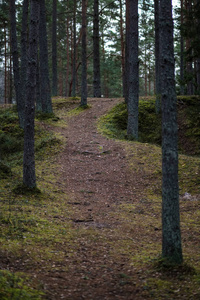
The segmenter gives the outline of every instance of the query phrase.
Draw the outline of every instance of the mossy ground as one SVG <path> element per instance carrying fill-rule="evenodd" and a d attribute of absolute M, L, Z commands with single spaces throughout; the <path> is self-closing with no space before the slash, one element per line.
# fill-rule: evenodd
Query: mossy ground
<path fill-rule="evenodd" d="M 111 113 L 104 117 L 99 125 L 99 129 L 110 136 L 121 139 L 120 143 L 126 151 L 130 169 L 135 172 L 145 188 L 141 190 L 140 185 L 135 187 L 135 193 L 140 196 L 134 204 L 127 202 L 119 205 L 115 210 L 110 212 L 110 216 L 115 216 L 120 225 L 111 230 L 107 229 L 100 231 L 93 228 L 73 226 L 71 206 L 67 204 L 72 201 L 71 196 L 64 192 L 64 188 L 58 179 L 57 156 L 65 147 L 65 142 L 61 135 L 54 135 L 51 127 L 62 128 L 67 126 L 63 118 L 67 114 L 73 116 L 82 111 L 77 105 L 77 100 L 57 98 L 53 102 L 55 113 L 58 118 L 56 122 L 52 119 L 36 121 L 36 168 L 38 193 L 24 193 L 14 189 L 21 183 L 22 173 L 22 146 L 18 145 L 17 151 L 3 151 L 4 163 L 9 166 L 10 173 L 1 179 L 0 188 L 1 203 L 0 208 L 0 244 L 1 268 L 9 266 L 10 272 L 0 271 L 0 296 L 4 299 L 39 299 L 44 297 L 45 289 L 40 283 L 41 275 L 50 272 L 60 273 L 69 272 L 70 263 L 78 265 L 84 262 L 84 251 L 91 254 L 91 263 L 98 266 L 99 276 L 106 276 L 112 272 L 117 286 L 126 287 L 133 285 L 140 289 L 141 299 L 200 299 L 200 291 L 199 226 L 200 222 L 199 199 L 195 197 L 199 192 L 199 157 L 180 155 L 180 194 L 189 193 L 193 196 L 189 199 L 181 199 L 181 221 L 184 259 L 186 264 L 191 266 L 192 273 L 182 266 L 168 270 L 164 270 L 155 265 L 161 252 L 161 148 L 148 142 L 159 144 L 158 131 L 153 141 L 153 128 L 147 143 L 130 142 L 125 140 L 125 129 L 118 128 L 118 116 L 114 117 L 117 111 L 121 114 L 121 109 L 119 105 Z M 13 110 L 1 112 L 9 115 L 9 126 L 5 122 L 2 132 L 9 132 L 8 127 L 12 128 L 12 138 L 23 136 L 18 126 Z M 150 121 L 142 120 L 148 130 L 148 122 L 156 124 L 143 107 L 143 115 L 148 117 Z M 113 271 L 104 262 L 104 255 L 108 255 L 113 262 Z M 83 279 L 92 283 L 92 274 L 87 268 Z M 127 263 L 125 272 L 115 269 L 117 262 L 121 267 Z M 131 268 L 135 273 L 134 277 L 129 274 Z M 20 269 L 20 274 L 14 271 Z M 69 265 L 64 263 L 68 259 Z M 11 126 L 11 117 L 14 122 Z"/>

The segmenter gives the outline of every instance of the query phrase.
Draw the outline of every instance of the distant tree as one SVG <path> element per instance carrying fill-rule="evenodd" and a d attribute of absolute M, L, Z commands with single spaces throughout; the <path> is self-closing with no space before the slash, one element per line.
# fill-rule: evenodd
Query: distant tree
<path fill-rule="evenodd" d="M 48 60 L 47 33 L 46 26 L 46 13 L 45 0 L 40 0 L 40 12 L 39 33 L 39 46 L 40 66 L 40 83 L 41 93 L 40 93 L 42 112 L 45 113 L 53 113 L 52 106 L 50 89 L 49 73 Z"/>
<path fill-rule="evenodd" d="M 15 0 L 10 0 L 10 16 L 11 36 L 11 45 L 13 60 L 14 83 L 15 87 L 16 99 L 18 113 L 20 126 L 23 128 L 24 126 L 24 106 L 21 100 L 20 78 L 20 73 L 18 55 L 19 57 L 18 48 L 17 38 L 16 27 L 16 13 Z"/>
<path fill-rule="evenodd" d="M 138 0 L 129 0 L 129 24 L 128 37 L 129 41 L 128 42 L 128 65 L 129 63 L 128 72 L 128 117 L 127 132 L 127 136 L 132 139 L 138 139 L 138 112 L 139 90 L 139 71 L 138 48 Z"/>
<path fill-rule="evenodd" d="M 76 6 L 77 8 L 76 4 L 77 0 L 74 1 L 73 16 L 73 54 L 72 71 L 72 96 L 75 97 L 76 95 L 76 56 L 77 52 L 76 37 Z"/>
<path fill-rule="evenodd" d="M 154 0 L 154 10 L 155 28 L 155 70 L 156 88 L 156 111 L 158 114 L 161 110 L 161 102 L 160 85 L 160 56 L 159 58 L 160 50 L 160 46 L 159 27 L 159 14 L 160 0 Z"/>
<path fill-rule="evenodd" d="M 124 97 L 126 93 L 125 90 L 125 53 L 124 36 L 123 19 L 123 9 L 122 2 L 123 1 L 119 0 L 120 16 L 120 32 L 121 48 L 121 59 L 122 75 L 123 91 L 123 95 Z"/>
<path fill-rule="evenodd" d="M 38 40 L 39 18 L 40 0 L 31 0 L 30 3 L 31 4 L 30 11 L 29 39 L 28 67 L 27 82 L 27 94 L 25 106 L 25 115 L 24 138 L 24 145 L 23 168 L 23 181 L 24 185 L 30 188 L 34 188 L 36 185 L 35 164 L 34 149 L 34 121 L 35 111 L 36 89 L 36 76 L 37 62 Z"/>
<path fill-rule="evenodd" d="M 81 104 L 82 106 L 87 105 L 87 60 L 86 37 L 86 33 L 87 27 L 86 29 L 87 23 L 86 15 L 87 11 L 87 4 L 86 0 L 82 0 L 82 79 L 81 100 Z"/>
<path fill-rule="evenodd" d="M 128 103 L 128 90 L 129 86 L 128 82 L 129 66 L 129 0 L 127 0 L 126 3 L 126 28 L 125 45 L 125 87 L 124 89 L 125 93 L 124 98 L 125 96 L 125 102 Z"/>
<path fill-rule="evenodd" d="M 26 92 L 27 72 L 27 62 L 28 64 L 27 55 L 27 46 L 28 26 L 28 16 L 29 0 L 24 0 L 23 3 L 22 17 L 21 36 L 21 57 L 20 76 L 20 80 L 21 100 L 23 112 L 23 127 L 24 125 L 24 112 L 26 97 Z"/>
<path fill-rule="evenodd" d="M 162 105 L 162 182 L 162 255 L 163 257 L 176 264 L 182 263 L 182 252 L 180 227 L 179 204 L 178 166 L 177 134 L 177 119 L 176 104 L 177 104 L 175 88 L 174 69 L 173 29 L 172 10 L 171 0 L 160 0 L 160 48 L 161 70 L 161 83 Z"/>
<path fill-rule="evenodd" d="M 52 10 L 52 94 L 53 96 L 57 96 L 58 92 L 58 88 L 57 69 L 57 0 L 51 0 L 53 1 Z"/>
<path fill-rule="evenodd" d="M 94 4 L 93 9 L 94 7 L 93 14 L 94 12 L 93 19 L 93 89 L 94 97 L 101 97 L 101 86 L 100 67 L 100 60 L 99 41 L 99 2 L 98 0 L 94 0 Z"/>

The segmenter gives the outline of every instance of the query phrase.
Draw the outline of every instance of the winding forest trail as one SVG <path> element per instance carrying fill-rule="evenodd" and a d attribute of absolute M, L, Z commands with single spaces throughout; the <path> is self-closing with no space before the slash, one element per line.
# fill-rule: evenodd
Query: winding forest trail
<path fill-rule="evenodd" d="M 110 215 L 108 220 L 106 220 L 106 214 L 115 208 L 111 206 L 126 200 L 131 200 L 134 194 L 133 187 L 137 185 L 134 181 L 127 168 L 126 155 L 121 143 L 103 136 L 97 131 L 97 119 L 118 103 L 120 99 L 97 99 L 93 100 L 89 100 L 90 109 L 87 109 L 79 115 L 71 118 L 67 122 L 69 127 L 62 134 L 67 137 L 67 145 L 59 160 L 62 175 L 61 177 L 67 193 L 70 194 L 70 198 L 75 202 L 76 208 L 76 213 L 74 217 L 75 222 L 86 222 L 93 226 L 105 227 L 110 226 Z"/>
<path fill-rule="evenodd" d="M 72 117 L 66 117 L 67 127 L 62 129 L 61 133 L 66 139 L 66 146 L 64 150 L 59 156 L 58 160 L 60 177 L 59 184 L 63 191 L 69 198 L 68 206 L 70 210 L 72 224 L 80 232 L 80 236 L 73 251 L 73 258 L 68 257 L 63 263 L 68 269 L 68 273 L 53 272 L 48 273 L 45 281 L 43 276 L 48 299 L 65 299 L 70 300 L 86 299 L 90 300 L 115 299 L 145 299 L 145 292 L 141 287 L 144 277 L 141 266 L 136 269 L 130 262 L 130 253 L 138 253 L 141 246 L 139 240 L 147 241 L 142 233 L 141 224 L 127 224 L 126 210 L 120 215 L 120 207 L 124 204 L 135 203 L 139 200 L 144 189 L 143 180 L 136 174 L 131 176 L 122 142 L 109 139 L 99 133 L 97 129 L 97 120 L 121 100 L 119 99 L 91 99 L 87 102 L 91 107 L 80 114 Z"/>

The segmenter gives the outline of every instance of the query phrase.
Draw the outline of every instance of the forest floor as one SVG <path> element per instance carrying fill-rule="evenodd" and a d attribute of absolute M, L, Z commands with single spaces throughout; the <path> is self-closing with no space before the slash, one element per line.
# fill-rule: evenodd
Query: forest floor
<path fill-rule="evenodd" d="M 175 269 L 161 269 L 156 263 L 161 251 L 161 176 L 155 165 L 158 158 L 161 165 L 161 155 L 160 148 L 152 145 L 110 139 L 100 133 L 97 120 L 122 99 L 88 99 L 89 107 L 77 114 L 67 114 L 64 109 L 60 110 L 60 117 L 63 125 L 49 126 L 49 130 L 53 130 L 56 134 L 62 138 L 64 145 L 61 152 L 55 156 L 49 165 L 44 166 L 39 176 L 39 187 L 44 188 L 45 175 L 53 184 L 52 190 L 56 196 L 52 198 L 50 190 L 50 204 L 44 204 L 42 208 L 38 207 L 37 213 L 41 214 L 41 218 L 48 218 L 51 224 L 47 229 L 46 236 L 37 241 L 36 245 L 24 242 L 17 259 L 11 252 L 7 252 L 7 257 L 2 253 L 2 266 L 9 265 L 9 270 L 28 273 L 37 286 L 39 282 L 45 295 L 41 298 L 54 300 L 59 299 L 74 300 L 85 299 L 92 300 L 123 299 L 128 300 L 151 299 L 200 299 L 200 290 L 199 223 L 200 219 L 199 208 L 199 195 L 184 194 L 188 191 L 182 191 L 181 202 L 181 210 L 184 216 L 182 225 L 183 253 L 186 264 Z"/>

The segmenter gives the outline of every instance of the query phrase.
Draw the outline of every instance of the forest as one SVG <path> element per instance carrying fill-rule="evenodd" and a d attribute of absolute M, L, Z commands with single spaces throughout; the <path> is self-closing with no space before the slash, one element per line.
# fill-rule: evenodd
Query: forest
<path fill-rule="evenodd" d="M 198 299 L 200 295 L 200 275 L 199 238 L 200 215 L 199 211 L 200 191 L 200 38 L 200 3 L 195 0 L 101 0 L 66 0 L 1 0 L 0 6 L 0 226 L 0 299 L 131 299 Z"/>

